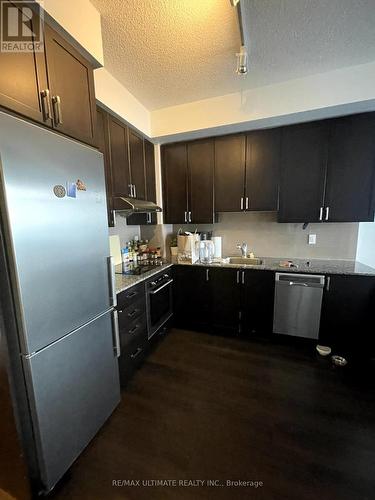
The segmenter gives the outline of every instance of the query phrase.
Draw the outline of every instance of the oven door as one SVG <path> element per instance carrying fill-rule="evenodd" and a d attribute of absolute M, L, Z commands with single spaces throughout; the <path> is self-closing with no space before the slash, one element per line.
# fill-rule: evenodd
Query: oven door
<path fill-rule="evenodd" d="M 148 283 L 147 296 L 148 329 L 148 338 L 150 338 L 169 320 L 173 313 L 172 308 L 172 287 L 173 279 L 169 276 L 164 280 L 159 282 L 155 287 Z"/>

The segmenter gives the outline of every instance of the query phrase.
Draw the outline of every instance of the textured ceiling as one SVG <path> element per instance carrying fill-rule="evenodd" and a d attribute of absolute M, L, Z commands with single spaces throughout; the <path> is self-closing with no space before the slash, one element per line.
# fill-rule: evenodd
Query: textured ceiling
<path fill-rule="evenodd" d="M 250 72 L 245 78 L 235 75 L 235 57 L 240 41 L 235 12 L 228 0 L 90 0 L 102 15 L 105 67 L 150 110 L 230 93 L 243 89 L 260 86 L 375 60 L 375 0 L 241 0 L 246 39 L 250 41 Z"/>

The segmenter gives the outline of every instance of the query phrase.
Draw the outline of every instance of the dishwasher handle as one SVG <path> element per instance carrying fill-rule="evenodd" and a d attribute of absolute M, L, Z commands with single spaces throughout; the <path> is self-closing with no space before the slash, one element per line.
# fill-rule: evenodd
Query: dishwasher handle
<path fill-rule="evenodd" d="M 323 275 L 306 274 L 290 273 L 276 273 L 275 277 L 276 285 L 296 286 L 309 287 L 319 288 L 323 288 L 325 283 L 325 276 Z"/>

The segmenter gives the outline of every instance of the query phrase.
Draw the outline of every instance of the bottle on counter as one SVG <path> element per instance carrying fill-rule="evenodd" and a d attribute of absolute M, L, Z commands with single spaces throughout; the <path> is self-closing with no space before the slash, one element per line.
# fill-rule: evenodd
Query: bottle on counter
<path fill-rule="evenodd" d="M 122 272 L 124 273 L 128 270 L 129 266 L 129 256 L 128 247 L 124 247 L 121 251 L 122 265 Z"/>

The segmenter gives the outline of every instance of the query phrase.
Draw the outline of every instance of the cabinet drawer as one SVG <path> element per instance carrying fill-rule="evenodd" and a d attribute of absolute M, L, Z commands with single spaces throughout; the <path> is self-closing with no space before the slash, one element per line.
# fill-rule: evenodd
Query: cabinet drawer
<path fill-rule="evenodd" d="M 145 298 L 141 298 L 136 302 L 123 309 L 118 309 L 119 328 L 121 330 L 119 331 L 128 330 L 131 328 L 134 321 L 135 321 L 146 313 L 146 309 Z"/>
<path fill-rule="evenodd" d="M 144 330 L 143 335 L 139 335 L 136 339 L 132 340 L 129 344 L 123 347 L 119 360 L 119 364 L 120 380 L 121 386 L 125 386 L 132 376 L 137 367 L 142 363 L 145 358 L 147 350 L 147 332 L 148 331 Z"/>
<path fill-rule="evenodd" d="M 146 315 L 145 314 L 130 323 L 122 330 L 120 330 L 121 348 L 127 351 L 128 350 L 135 346 L 138 347 L 138 345 L 146 343 L 148 340 Z"/>
<path fill-rule="evenodd" d="M 136 302 L 141 298 L 145 299 L 145 286 L 144 282 L 134 286 L 129 289 L 119 293 L 117 297 L 118 307 L 119 310 L 123 310 Z"/>

